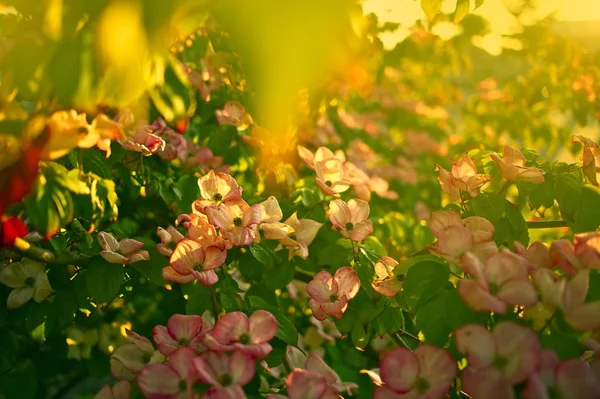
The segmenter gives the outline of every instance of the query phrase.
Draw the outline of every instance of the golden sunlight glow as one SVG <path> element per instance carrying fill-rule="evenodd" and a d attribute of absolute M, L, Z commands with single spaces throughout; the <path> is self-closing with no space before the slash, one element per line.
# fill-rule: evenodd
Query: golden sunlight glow
<path fill-rule="evenodd" d="M 396 31 L 383 34 L 382 40 L 387 48 L 393 48 L 395 44 L 407 37 L 410 32 L 409 28 L 414 25 L 416 20 L 426 19 L 418 1 L 365 0 L 363 6 L 365 13 L 375 13 L 381 22 L 394 22 L 402 24 Z M 487 19 L 490 25 L 491 33 L 483 37 L 476 38 L 474 44 L 493 54 L 497 54 L 502 51 L 502 47 L 514 48 L 514 43 L 508 43 L 500 36 L 504 34 L 513 33 L 518 25 L 516 21 L 506 8 L 518 2 L 514 0 L 486 0 L 482 6 L 473 13 Z M 532 22 L 546 17 L 551 14 L 559 21 L 585 21 L 600 20 L 600 3 L 596 0 L 573 0 L 569 1 L 559 0 L 538 0 L 536 10 L 532 13 L 525 13 L 522 17 L 525 22 Z M 444 0 L 442 11 L 446 13 L 452 13 L 456 5 L 456 0 Z M 452 32 L 447 26 L 442 29 L 438 27 L 435 33 L 445 38 Z M 581 29 L 588 29 L 584 25 Z"/>

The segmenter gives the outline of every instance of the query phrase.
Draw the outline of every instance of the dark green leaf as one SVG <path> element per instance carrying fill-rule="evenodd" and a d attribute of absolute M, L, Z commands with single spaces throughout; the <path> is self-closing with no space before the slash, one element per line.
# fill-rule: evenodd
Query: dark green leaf
<path fill-rule="evenodd" d="M 409 269 L 404 282 L 403 288 L 407 304 L 412 311 L 415 312 L 428 301 L 446 288 L 450 274 L 447 267 L 437 262 L 425 261 L 415 265 Z"/>
<path fill-rule="evenodd" d="M 446 310 L 445 300 L 443 295 L 438 295 L 433 299 L 419 309 L 415 316 L 415 322 L 417 327 L 423 334 L 425 338 L 425 342 L 428 343 L 439 346 L 444 346 L 448 339 L 451 330 L 446 324 L 442 316 Z"/>
<path fill-rule="evenodd" d="M 483 193 L 470 200 L 476 215 L 484 218 L 493 223 L 497 222 L 503 216 L 505 205 L 505 200 L 504 196 L 492 193 Z"/>
<path fill-rule="evenodd" d="M 362 323 L 356 323 L 351 331 L 351 339 L 354 346 L 362 349 L 366 347 L 369 342 L 369 338 L 366 332 Z"/>
<path fill-rule="evenodd" d="M 211 294 L 210 289 L 194 282 L 191 287 L 186 306 L 186 314 L 191 315 L 202 315 L 206 310 L 211 308 Z"/>
<path fill-rule="evenodd" d="M 108 263 L 102 258 L 95 258 L 85 271 L 85 278 L 88 295 L 93 298 L 97 304 L 103 303 L 107 303 L 113 300 L 117 295 L 124 277 L 124 267 L 119 264 Z"/>

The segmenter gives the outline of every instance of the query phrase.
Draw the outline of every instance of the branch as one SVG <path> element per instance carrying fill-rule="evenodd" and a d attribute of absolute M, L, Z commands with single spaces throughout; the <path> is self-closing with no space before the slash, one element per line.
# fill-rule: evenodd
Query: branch
<path fill-rule="evenodd" d="M 294 277 L 294 279 L 302 282 L 309 283 L 314 277 L 313 275 L 299 270 L 296 270 Z"/>
<path fill-rule="evenodd" d="M 69 265 L 83 266 L 87 265 L 91 261 L 91 257 L 86 255 L 69 252 L 63 252 L 56 254 L 51 251 L 35 246 L 33 246 L 28 242 L 20 238 L 16 238 L 14 245 L 14 249 L 22 255 L 29 258 L 48 264 Z"/>
<path fill-rule="evenodd" d="M 540 221 L 526 221 L 528 229 L 545 228 L 557 228 L 568 227 L 568 225 L 566 221 L 562 220 L 544 220 Z"/>

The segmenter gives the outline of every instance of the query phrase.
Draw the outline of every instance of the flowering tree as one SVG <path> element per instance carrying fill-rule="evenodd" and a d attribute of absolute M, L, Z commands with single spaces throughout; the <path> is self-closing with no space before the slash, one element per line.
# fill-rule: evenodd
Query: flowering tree
<path fill-rule="evenodd" d="M 0 398 L 291 398 L 600 398 L 600 195 L 597 178 L 598 142 L 571 129 L 598 121 L 598 62 L 583 47 L 551 32 L 545 20 L 517 35 L 524 48 L 498 61 L 477 54 L 469 39 L 485 31 L 485 21 L 469 13 L 470 1 L 458 1 L 452 16 L 440 13 L 441 1 L 421 1 L 427 20 L 392 50 L 385 50 L 378 36 L 389 29 L 350 1 L 333 2 L 306 16 L 316 31 L 298 40 L 297 21 L 303 11 L 293 4 L 282 5 L 265 19 L 263 6 L 231 0 L 218 3 L 183 1 L 171 2 L 48 2 L 43 7 L 24 0 L 0 13 L 0 147 L 0 218 Z M 464 30 L 449 41 L 432 34 L 430 28 L 449 19 Z M 275 31 L 295 46 L 269 45 Z"/>

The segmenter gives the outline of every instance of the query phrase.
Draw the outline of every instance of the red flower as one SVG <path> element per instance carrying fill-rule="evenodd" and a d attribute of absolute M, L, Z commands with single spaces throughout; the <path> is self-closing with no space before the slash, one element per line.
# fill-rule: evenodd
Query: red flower
<path fill-rule="evenodd" d="M 12 246 L 16 238 L 20 238 L 24 237 L 27 233 L 27 229 L 23 221 L 19 218 L 15 216 L 6 216 L 4 215 L 0 217 L 0 247 L 8 246 Z"/>

